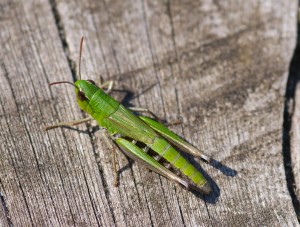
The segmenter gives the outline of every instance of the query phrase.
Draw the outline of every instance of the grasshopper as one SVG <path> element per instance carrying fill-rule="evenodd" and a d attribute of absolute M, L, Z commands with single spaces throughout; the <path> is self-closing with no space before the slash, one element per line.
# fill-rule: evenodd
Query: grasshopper
<path fill-rule="evenodd" d="M 72 126 L 87 122 L 91 120 L 96 120 L 100 127 L 105 128 L 112 139 L 122 150 L 127 156 L 144 165 L 149 169 L 183 186 L 189 190 L 194 190 L 206 195 L 210 193 L 212 189 L 209 183 L 199 171 L 189 162 L 174 148 L 175 146 L 188 153 L 196 157 L 203 159 L 209 163 L 212 159 L 171 131 L 163 124 L 149 117 L 136 115 L 131 111 L 138 112 L 147 112 L 157 119 L 156 115 L 147 109 L 141 108 L 126 108 L 121 104 L 109 95 L 113 87 L 113 81 L 109 81 L 98 86 L 91 80 L 82 80 L 80 70 L 83 40 L 82 36 L 80 44 L 78 70 L 79 79 L 74 83 L 67 81 L 54 82 L 48 85 L 53 85 L 65 83 L 70 84 L 74 86 L 78 105 L 83 111 L 89 114 L 89 117 L 83 119 L 70 122 L 63 122 L 44 128 L 47 130 L 63 126 Z M 114 156 L 115 183 L 117 185 L 117 170 Z M 150 150 L 155 153 L 154 157 L 149 154 Z M 173 172 L 181 172 L 181 177 Z M 144 146 L 137 146 L 137 141 Z"/>

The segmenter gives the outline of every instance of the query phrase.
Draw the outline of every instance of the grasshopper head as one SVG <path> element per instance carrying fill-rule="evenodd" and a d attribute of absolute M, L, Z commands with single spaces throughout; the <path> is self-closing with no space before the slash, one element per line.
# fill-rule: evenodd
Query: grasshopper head
<path fill-rule="evenodd" d="M 94 112 L 92 108 L 90 107 L 89 103 L 93 96 L 99 89 L 92 80 L 77 80 L 75 83 L 75 89 L 77 102 L 80 108 L 84 111 L 90 114 L 91 114 Z"/>
<path fill-rule="evenodd" d="M 96 86 L 94 81 L 90 80 L 78 80 L 74 83 L 67 81 L 62 81 L 50 83 L 49 86 L 60 84 L 70 84 L 75 87 L 75 91 L 78 105 L 84 111 L 92 115 L 94 112 L 95 111 L 91 108 L 90 101 L 95 93 L 98 91 L 99 91 L 100 88 Z"/>

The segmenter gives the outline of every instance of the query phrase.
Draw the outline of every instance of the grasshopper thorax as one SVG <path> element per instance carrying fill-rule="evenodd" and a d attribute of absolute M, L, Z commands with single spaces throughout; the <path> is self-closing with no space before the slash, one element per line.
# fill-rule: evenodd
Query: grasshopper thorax
<path fill-rule="evenodd" d="M 97 120 L 100 125 L 102 125 L 102 120 L 108 117 L 113 113 L 116 112 L 120 104 L 120 103 L 107 94 L 100 88 L 96 86 L 94 82 L 90 80 L 77 80 L 74 85 L 75 85 L 75 90 L 77 98 L 77 102 L 80 108 L 84 111 L 91 115 L 95 120 Z"/>

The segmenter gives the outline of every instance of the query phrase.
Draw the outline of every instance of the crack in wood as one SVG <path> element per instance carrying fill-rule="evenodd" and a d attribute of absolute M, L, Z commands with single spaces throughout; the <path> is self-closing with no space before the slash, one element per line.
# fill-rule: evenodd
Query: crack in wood
<path fill-rule="evenodd" d="M 51 9 L 54 17 L 55 23 L 57 27 L 59 34 L 60 39 L 63 47 L 64 51 L 69 67 L 70 68 L 74 83 L 77 80 L 76 63 L 71 59 L 69 55 L 70 53 L 69 45 L 66 39 L 66 35 L 62 20 L 61 21 L 61 17 L 57 8 L 57 4 L 55 0 L 49 0 L 50 6 L 51 4 Z"/>
<path fill-rule="evenodd" d="M 300 64 L 299 66 L 300 58 L 300 23 L 298 20 L 297 29 L 298 29 L 297 34 L 297 39 L 296 47 L 294 51 L 293 56 L 290 63 L 289 72 L 286 88 L 284 108 L 284 120 L 283 125 L 282 138 L 283 142 L 282 143 L 283 161 L 285 169 L 286 178 L 288 190 L 291 196 L 293 205 L 298 218 L 300 224 L 300 203 L 299 199 L 296 194 L 296 188 L 295 175 L 300 173 L 294 173 L 292 168 L 291 151 L 291 135 L 290 137 L 291 130 L 293 110 L 294 106 L 293 106 L 291 110 L 291 104 L 294 105 L 295 96 L 297 85 L 300 81 Z"/>

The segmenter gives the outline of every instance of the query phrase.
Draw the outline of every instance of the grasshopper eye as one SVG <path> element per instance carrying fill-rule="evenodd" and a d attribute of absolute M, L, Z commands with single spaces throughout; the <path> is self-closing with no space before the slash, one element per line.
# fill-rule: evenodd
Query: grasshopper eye
<path fill-rule="evenodd" d="M 86 98 L 88 97 L 86 97 L 84 92 L 80 90 L 78 92 L 78 96 L 79 100 L 83 101 L 88 99 Z"/>
<path fill-rule="evenodd" d="M 96 83 L 92 80 L 85 80 L 91 84 L 96 85 Z"/>

